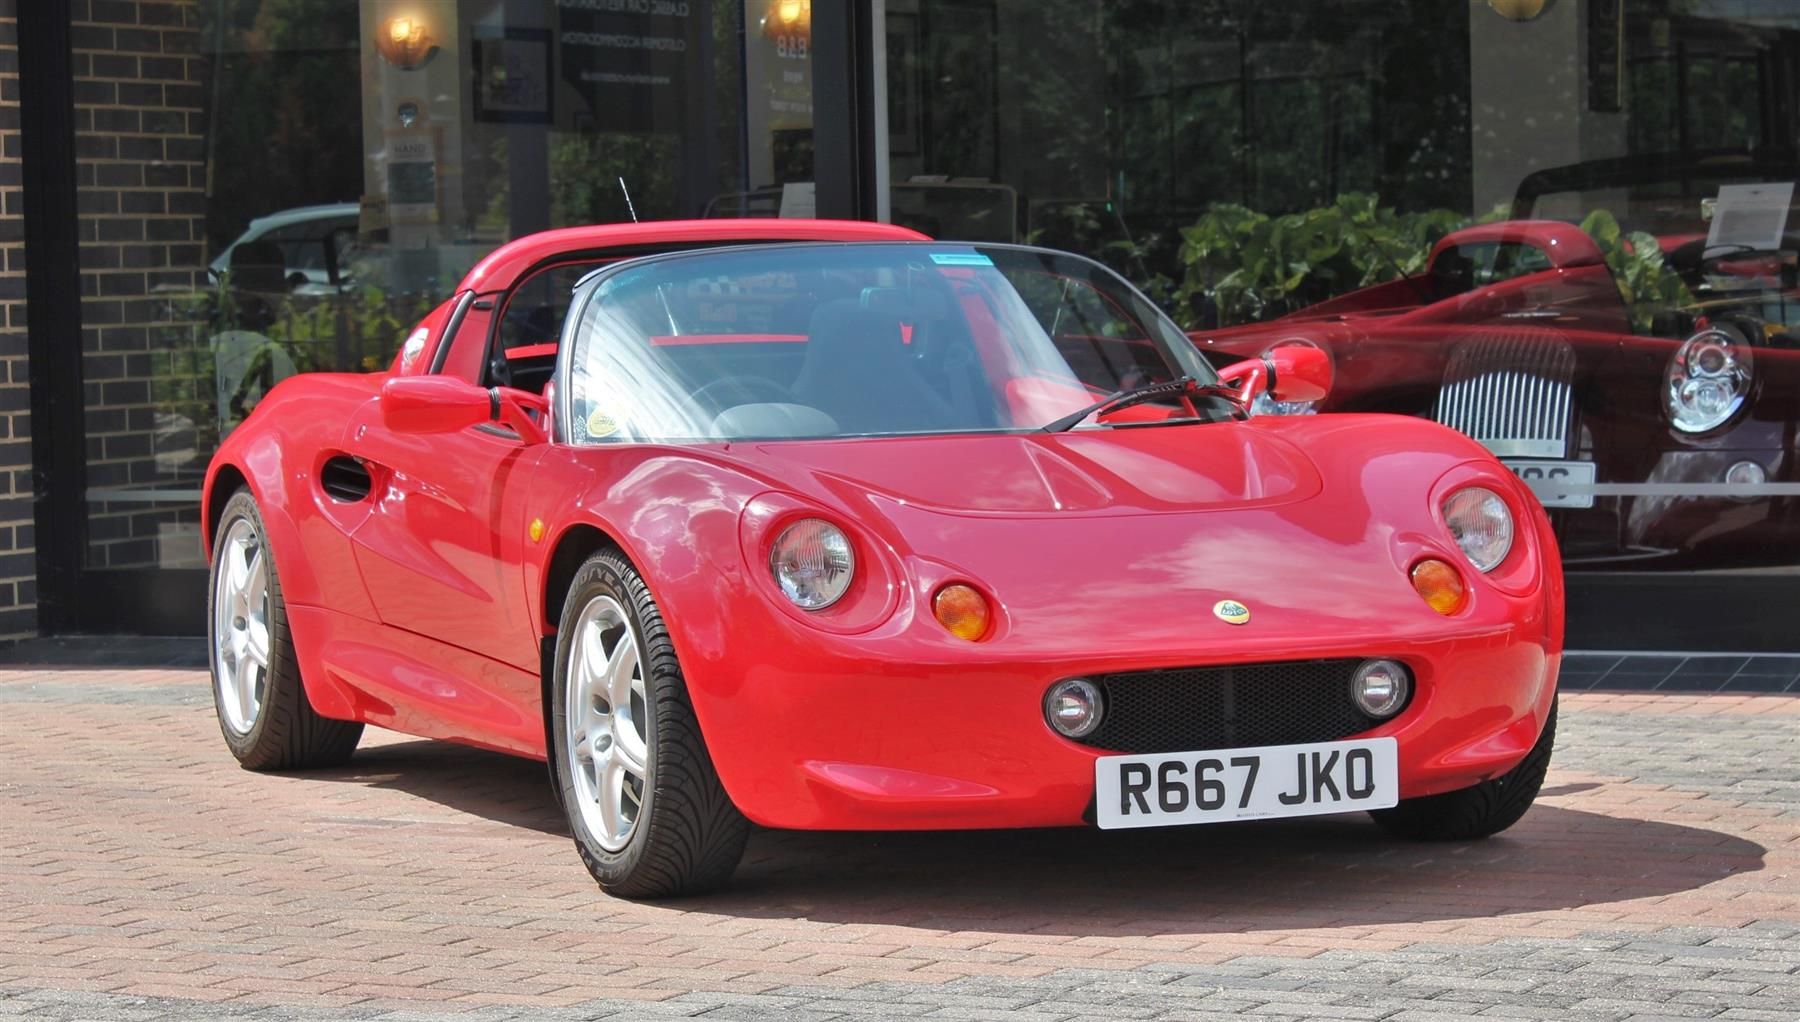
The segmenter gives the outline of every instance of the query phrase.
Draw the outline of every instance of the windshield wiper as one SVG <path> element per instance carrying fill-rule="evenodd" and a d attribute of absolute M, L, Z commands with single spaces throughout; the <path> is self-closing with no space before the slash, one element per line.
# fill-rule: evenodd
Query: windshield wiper
<path fill-rule="evenodd" d="M 1081 410 L 1058 419 L 1042 427 L 1043 432 L 1051 433 L 1068 431 L 1091 416 L 1117 410 L 1169 396 L 1198 396 L 1224 398 L 1237 406 L 1238 394 L 1237 389 L 1217 384 L 1201 384 L 1189 375 L 1171 380 L 1118 391 Z"/>

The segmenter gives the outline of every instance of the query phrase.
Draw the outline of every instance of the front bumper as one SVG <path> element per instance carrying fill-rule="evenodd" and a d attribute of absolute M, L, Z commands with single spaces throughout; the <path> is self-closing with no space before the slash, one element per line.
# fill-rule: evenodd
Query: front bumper
<path fill-rule="evenodd" d="M 1369 636 L 1272 650 L 1247 643 L 1223 657 L 1218 649 L 1098 661 L 1016 662 L 998 657 L 975 663 L 877 650 L 861 642 L 806 633 L 787 655 L 716 674 L 700 663 L 687 670 L 710 751 L 730 797 L 749 818 L 764 826 L 805 829 L 949 829 L 1057 826 L 1082 824 L 1094 794 L 1095 759 L 1109 753 L 1059 737 L 1044 721 L 1041 702 L 1050 684 L 1067 677 L 1174 666 L 1376 656 L 1400 659 L 1413 671 L 1417 693 L 1401 715 L 1363 734 L 1398 740 L 1403 799 L 1464 788 L 1515 767 L 1538 739 L 1553 702 L 1560 657 L 1535 620 L 1502 628 L 1473 628 L 1424 641 L 1391 641 Z"/>

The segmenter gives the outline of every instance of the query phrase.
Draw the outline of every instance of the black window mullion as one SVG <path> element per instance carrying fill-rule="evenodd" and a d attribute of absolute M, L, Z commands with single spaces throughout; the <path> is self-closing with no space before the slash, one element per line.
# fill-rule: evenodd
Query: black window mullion
<path fill-rule="evenodd" d="M 71 43 L 72 10 L 68 0 L 29 0 L 18 6 L 21 150 L 26 268 L 27 351 L 31 394 L 32 481 L 36 526 L 39 632 L 49 634 L 76 627 L 78 585 L 85 552 L 85 443 L 73 81 Z"/>

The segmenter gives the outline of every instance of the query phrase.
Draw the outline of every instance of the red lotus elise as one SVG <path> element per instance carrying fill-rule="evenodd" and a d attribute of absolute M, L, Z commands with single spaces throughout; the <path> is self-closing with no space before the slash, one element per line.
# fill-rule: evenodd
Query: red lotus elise
<path fill-rule="evenodd" d="M 547 232 L 500 248 L 412 333 L 387 374 L 298 376 L 275 387 L 215 455 L 204 498 L 213 577 L 209 612 L 216 705 L 227 745 L 252 770 L 330 765 L 349 757 L 365 723 L 546 760 L 581 857 L 606 891 L 639 898 L 697 891 L 729 879 L 753 823 L 782 828 L 903 829 L 1089 825 L 1112 829 L 1362 811 L 1399 835 L 1465 840 L 1505 830 L 1534 800 L 1551 756 L 1563 622 L 1561 574 L 1546 517 L 1526 487 L 1479 444 L 1436 423 L 1385 415 L 1249 417 L 1252 399 L 1318 400 L 1330 383 L 1320 351 L 1297 345 L 1216 372 L 1175 325 L 1126 283 L 1089 259 L 1031 247 L 939 243 L 888 225 L 767 220 L 629 225 Z"/>

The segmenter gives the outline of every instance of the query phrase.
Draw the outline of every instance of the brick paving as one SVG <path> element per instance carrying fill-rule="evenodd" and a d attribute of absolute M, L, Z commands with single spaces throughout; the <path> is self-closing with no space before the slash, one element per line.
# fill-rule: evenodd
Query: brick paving
<path fill-rule="evenodd" d="M 405 1020 L 650 1018 L 811 1019 L 1494 1019 L 1800 1019 L 1800 695 L 1565 694 L 1561 741 L 1546 795 L 1517 829 L 1491 842 L 1429 846 L 1393 843 L 1358 816 L 1112 835 L 1088 831 L 885 835 L 758 834 L 730 893 L 676 903 L 635 905 L 600 895 L 572 852 L 538 764 L 372 731 L 351 767 L 314 775 L 264 776 L 237 770 L 218 738 L 204 675 L 193 670 L 0 669 L 0 1018 Z"/>

